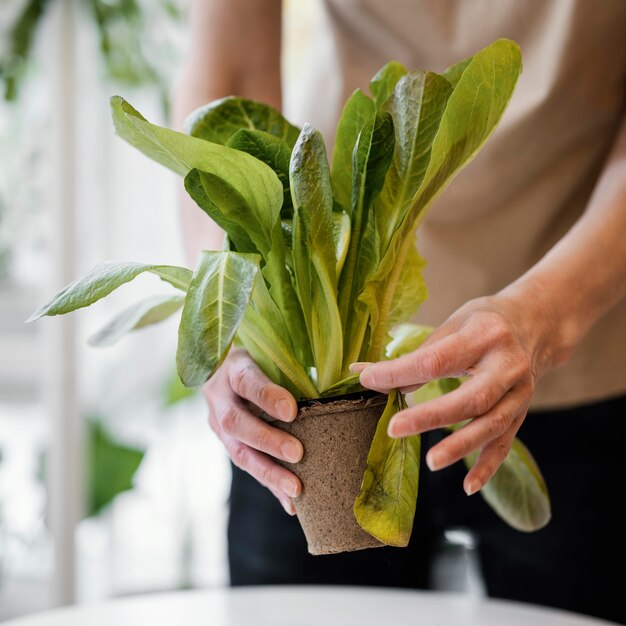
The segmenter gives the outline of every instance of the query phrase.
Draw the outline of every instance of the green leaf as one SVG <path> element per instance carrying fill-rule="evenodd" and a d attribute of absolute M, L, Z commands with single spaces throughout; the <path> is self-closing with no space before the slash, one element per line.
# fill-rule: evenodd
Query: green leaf
<path fill-rule="evenodd" d="M 213 252 L 203 251 L 200 256 L 187 293 L 180 324 L 177 357 L 177 367 L 182 383 L 189 387 L 200 386 L 209 379 L 225 358 L 248 306 L 261 259 L 256 255 L 231 252 Z"/>
<path fill-rule="evenodd" d="M 446 79 L 432 72 L 415 71 L 406 75 L 399 80 L 391 96 L 387 101 L 384 109 L 392 115 L 395 132 L 395 150 L 393 159 L 385 185 L 377 203 L 376 211 L 381 242 L 381 251 L 385 252 L 393 234 L 411 206 L 426 172 L 431 156 L 431 148 L 452 89 Z"/>
<path fill-rule="evenodd" d="M 369 317 L 368 309 L 358 298 L 371 274 L 376 270 L 379 258 L 379 241 L 374 210 L 374 202 L 383 187 L 386 175 L 393 157 L 394 145 L 393 123 L 390 114 L 378 112 L 372 116 L 360 133 L 353 151 L 351 214 L 352 223 L 349 249 L 341 275 L 339 286 L 339 307 L 344 335 L 344 372 L 350 363 L 359 358 Z"/>
<path fill-rule="evenodd" d="M 449 67 L 443 72 L 443 76 L 448 80 L 453 88 L 457 88 L 456 87 L 463 73 L 471 61 L 472 61 L 473 57 L 469 57 Z"/>
<path fill-rule="evenodd" d="M 399 243 L 393 240 L 393 235 L 402 223 L 413 202 L 425 174 L 431 154 L 431 147 L 451 91 L 449 83 L 442 77 L 430 72 L 415 71 L 408 74 L 399 79 L 391 96 L 386 102 L 385 108 L 392 116 L 395 133 L 395 146 L 393 159 L 386 178 L 384 187 L 375 204 L 376 224 L 379 237 L 380 261 L 359 299 L 368 306 L 371 343 L 363 358 L 380 360 L 388 333 L 393 325 L 407 320 L 414 314 L 427 295 L 426 287 L 421 276 L 422 261 L 415 249 L 407 250 L 404 258 L 400 258 Z M 391 273 L 396 283 L 388 286 L 387 280 Z"/>
<path fill-rule="evenodd" d="M 345 105 L 336 130 L 332 162 L 331 179 L 334 198 L 345 211 L 351 212 L 352 186 L 353 182 L 352 165 L 352 156 L 359 134 L 375 112 L 375 106 L 373 100 L 364 94 L 361 90 L 357 89 L 348 100 Z"/>
<path fill-rule="evenodd" d="M 342 211 L 333 213 L 333 231 L 335 246 L 336 268 L 336 276 L 340 276 L 348 252 L 351 235 L 351 220 L 346 212 Z"/>
<path fill-rule="evenodd" d="M 335 383 L 323 392 L 322 397 L 328 397 L 341 395 L 361 391 L 364 389 L 360 384 L 360 375 L 358 374 L 351 374 L 345 378 Z"/>
<path fill-rule="evenodd" d="M 306 123 L 293 150 L 290 167 L 291 189 L 294 207 L 292 255 L 296 289 L 303 313 L 317 371 L 319 390 L 322 391 L 341 377 L 342 353 L 342 329 L 336 298 L 336 261 L 333 227 L 333 201 L 326 152 L 321 134 Z"/>
<path fill-rule="evenodd" d="M 408 73 L 406 69 L 401 63 L 395 61 L 391 61 L 382 68 L 377 73 L 372 79 L 370 83 L 370 90 L 375 100 L 376 107 L 381 108 L 387 101 L 393 92 L 396 85 L 401 78 Z"/>
<path fill-rule="evenodd" d="M 191 170 L 185 179 L 185 185 L 189 194 L 204 211 L 220 226 L 226 231 L 233 250 L 239 252 L 260 254 L 262 258 L 262 270 L 263 276 L 270 286 L 271 293 L 279 308 L 278 315 L 283 316 L 286 322 L 287 341 L 293 341 L 297 347 L 299 357 L 306 363 L 311 361 L 310 347 L 307 340 L 304 317 L 297 298 L 287 266 L 289 255 L 282 232 L 279 205 L 264 204 L 259 197 L 259 202 L 249 203 L 246 198 L 219 176 L 196 170 Z"/>
<path fill-rule="evenodd" d="M 421 272 L 427 263 L 419 254 L 415 246 L 409 248 L 406 258 L 401 270 L 398 284 L 391 303 L 388 325 L 391 329 L 396 325 L 404 323 L 414 315 L 420 306 L 428 298 L 428 290 Z"/>
<path fill-rule="evenodd" d="M 120 313 L 96 333 L 87 340 L 93 346 L 104 346 L 113 345 L 127 333 L 162 321 L 168 318 L 181 308 L 185 300 L 184 296 L 159 295 L 153 296 L 131 306 Z"/>
<path fill-rule="evenodd" d="M 532 532 L 540 529 L 547 525 L 551 518 L 551 507 L 548 491 L 543 477 L 535 461 L 529 451 L 520 440 L 516 438 L 507 457 L 491 479 L 480 491 L 481 495 L 498 515 L 513 528 L 525 532 Z M 465 458 L 466 467 L 471 468 L 477 460 L 477 453 Z"/>
<path fill-rule="evenodd" d="M 394 228 L 385 228 L 383 224 L 378 226 L 382 236 L 393 231 L 393 235 L 376 272 L 367 287 L 367 300 L 378 303 L 378 311 L 372 312 L 372 325 L 376 329 L 372 336 L 368 359 L 377 361 L 382 354 L 389 326 L 390 310 L 401 272 L 410 248 L 415 245 L 414 234 L 429 205 L 445 188 L 453 178 L 474 156 L 496 127 L 511 97 L 521 69 L 521 58 L 518 44 L 509 40 L 500 39 L 478 52 L 468 64 L 448 100 L 430 151 L 430 159 L 418 190 L 400 224 Z M 392 189 L 396 186 L 390 173 L 385 187 Z"/>
<path fill-rule="evenodd" d="M 292 149 L 298 137 L 300 130 L 285 119 L 280 112 L 268 105 L 252 100 L 230 96 L 225 98 L 212 102 L 192 112 L 185 122 L 185 130 L 191 135 L 207 141 L 225 145 L 236 132 L 241 129 L 259 130 L 270 134 L 284 141 Z"/>
<path fill-rule="evenodd" d="M 354 511 L 357 521 L 362 528 L 384 544 L 400 547 L 408 545 L 413 525 L 418 492 L 421 441 L 419 435 L 397 439 L 391 438 L 387 435 L 388 424 L 393 416 L 400 410 L 406 406 L 401 395 L 395 390 L 390 393 L 387 405 L 379 421 L 369 453 L 361 490 L 355 502 Z"/>
<path fill-rule="evenodd" d="M 248 309 L 238 332 L 238 336 L 254 360 L 259 363 L 266 373 L 277 370 L 281 373 L 282 378 L 274 379 L 277 383 L 287 388 L 297 398 L 315 398 L 319 396 L 319 392 L 307 373 L 298 354 L 290 344 L 282 324 L 280 315 L 276 315 L 277 308 L 259 279 L 252 298 L 252 304 Z"/>
<path fill-rule="evenodd" d="M 358 213 L 366 211 L 373 203 L 380 193 L 385 183 L 385 178 L 394 154 L 394 130 L 392 118 L 388 113 L 379 113 L 373 115 L 360 132 L 353 151 L 351 211 L 354 220 Z"/>
<path fill-rule="evenodd" d="M 291 155 L 291 147 L 283 140 L 263 131 L 257 130 L 241 129 L 231 136 L 227 143 L 228 146 L 247 153 L 267 164 L 277 175 L 283 186 L 283 202 L 281 210 L 281 217 L 288 219 L 292 217 L 293 209 L 289 184 L 289 166 Z"/>
<path fill-rule="evenodd" d="M 306 328 L 302 329 L 301 335 L 291 336 L 289 321 L 271 296 L 264 281 L 257 279 L 252 298 L 241 325 L 238 335 L 254 359 L 266 371 L 280 371 L 281 378 L 275 381 L 283 384 L 298 397 L 314 397 L 318 395 L 315 387 L 304 368 L 310 362 L 309 355 L 303 357 L 304 348 L 309 346 Z M 263 366 L 270 358 L 272 365 Z"/>
<path fill-rule="evenodd" d="M 293 294 L 293 290 L 285 263 L 285 248 L 281 233 L 280 212 L 283 196 L 282 184 L 270 167 L 247 153 L 179 133 L 150 124 L 122 98 L 114 97 L 111 102 L 113 117 L 118 134 L 155 160 L 184 175 L 195 169 L 187 182 L 188 188 L 206 211 L 227 230 L 231 241 L 236 240 L 240 250 L 251 251 L 250 242 L 252 238 L 265 263 L 263 270 L 272 290 L 272 295 L 283 310 L 289 313 L 294 337 L 304 323 Z M 228 230 L 234 221 L 233 216 L 238 210 L 240 219 L 247 219 L 247 224 L 233 232 Z M 218 214 L 222 209 L 226 214 L 221 221 Z M 251 220 L 255 228 L 250 228 Z"/>
<path fill-rule="evenodd" d="M 65 314 L 90 305 L 103 298 L 122 285 L 132 280 L 142 273 L 149 272 L 158 276 L 175 287 L 183 291 L 187 291 L 191 278 L 191 271 L 182 267 L 162 265 L 152 265 L 129 262 L 114 262 L 110 261 L 100 263 L 95 266 L 84 276 L 64 288 L 54 296 L 52 300 L 36 311 L 26 322 L 31 322 L 45 315 L 50 316 Z"/>
<path fill-rule="evenodd" d="M 278 220 L 272 232 L 272 245 L 267 263 L 262 269 L 262 273 L 265 280 L 269 285 L 271 295 L 288 330 L 285 340 L 292 345 L 301 363 L 306 367 L 312 366 L 314 361 L 306 324 L 305 317 L 296 289 L 293 270 L 293 251 L 287 250 L 282 230 L 282 222 Z"/>
<path fill-rule="evenodd" d="M 201 209 L 219 226 L 227 233 L 230 241 L 236 251 L 247 253 L 258 253 L 267 258 L 271 247 L 271 230 L 278 213 L 258 212 L 251 207 L 239 191 L 219 176 L 193 169 L 187 175 L 184 180 L 186 191 Z"/>
<path fill-rule="evenodd" d="M 462 378 L 442 378 L 438 380 L 439 386 L 443 394 L 445 394 L 455 390 L 464 382 L 469 378 L 464 377 Z"/>
<path fill-rule="evenodd" d="M 240 345 L 247 350 L 253 360 L 268 378 L 277 384 L 286 389 L 297 399 L 305 397 L 299 388 L 292 383 L 290 379 L 286 377 L 281 369 L 277 366 L 273 359 L 272 351 L 266 351 L 264 341 L 272 346 L 271 341 L 267 342 L 267 337 L 262 336 L 263 331 L 256 329 L 251 325 L 246 323 L 246 319 L 244 318 L 236 336 L 235 345 Z M 261 335 L 261 346 L 254 340 Z M 253 334 L 247 334 L 247 329 Z"/>
<path fill-rule="evenodd" d="M 393 332 L 393 328 L 404 323 L 415 315 L 420 306 L 428 298 L 428 290 L 422 274 L 422 270 L 426 264 L 424 260 L 419 254 L 416 247 L 412 246 L 407 249 L 406 258 L 400 270 L 397 286 L 392 298 L 389 310 L 387 326 L 390 330 L 384 339 L 385 343 L 389 344 L 389 337 Z M 376 327 L 380 318 L 379 302 L 373 296 L 374 292 L 370 289 L 365 289 L 358 300 L 366 304 L 370 315 L 370 325 L 372 336 L 376 331 Z M 366 352 L 366 359 L 372 358 Z"/>
<path fill-rule="evenodd" d="M 248 154 L 231 148 L 206 141 L 151 124 L 127 102 L 117 95 L 111 99 L 112 118 L 118 135 L 152 159 L 185 177 L 191 169 L 196 169 L 220 178 L 236 190 L 257 213 L 264 211 L 279 214 L 283 196 L 282 184 L 269 166 Z"/>
<path fill-rule="evenodd" d="M 392 332 L 392 340 L 387 344 L 386 351 L 386 359 L 394 359 L 413 351 L 420 347 L 433 331 L 433 327 L 408 323 L 404 323 L 396 327 Z"/>
<path fill-rule="evenodd" d="M 499 39 L 476 54 L 468 63 L 461 75 L 447 103 L 432 149 L 431 158 L 414 207 L 411 221 L 416 221 L 428 205 L 449 183 L 452 179 L 475 155 L 495 129 L 511 98 L 522 68 L 520 48 L 515 42 L 505 39 Z"/>

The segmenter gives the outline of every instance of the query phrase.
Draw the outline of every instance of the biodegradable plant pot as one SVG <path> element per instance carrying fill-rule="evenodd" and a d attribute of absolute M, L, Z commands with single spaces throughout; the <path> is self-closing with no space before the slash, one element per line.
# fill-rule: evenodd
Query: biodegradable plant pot
<path fill-rule="evenodd" d="M 303 443 L 304 455 L 301 461 L 295 464 L 280 462 L 302 480 L 302 494 L 294 500 L 297 515 L 307 540 L 308 550 L 313 555 L 329 554 L 383 546 L 380 542 L 366 532 L 358 525 L 353 512 L 354 502 L 360 490 L 368 453 L 380 417 L 385 407 L 387 396 L 379 393 L 366 391 L 347 395 L 298 402 L 299 411 L 295 421 L 287 423 L 265 417 L 273 425 L 293 435 Z"/>

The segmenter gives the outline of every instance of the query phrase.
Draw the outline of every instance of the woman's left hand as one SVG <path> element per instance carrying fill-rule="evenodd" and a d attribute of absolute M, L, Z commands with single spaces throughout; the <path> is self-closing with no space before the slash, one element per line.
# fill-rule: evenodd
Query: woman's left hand
<path fill-rule="evenodd" d="M 477 461 L 464 480 L 464 489 L 470 496 L 487 483 L 507 456 L 517 432 L 526 416 L 537 379 L 547 368 L 550 361 L 546 339 L 556 330 L 551 327 L 553 318 L 548 311 L 535 310 L 516 299 L 501 295 L 472 300 L 460 308 L 415 351 L 393 360 L 373 364 L 359 363 L 352 366 L 352 371 L 359 372 L 362 386 L 382 392 L 398 389 L 407 394 L 431 380 L 447 377 L 470 376 L 459 388 L 447 394 L 400 411 L 390 422 L 388 434 L 397 439 L 470 420 L 466 424 L 430 449 L 426 457 L 426 463 L 432 471 L 445 468 L 475 451 L 480 451 Z"/>

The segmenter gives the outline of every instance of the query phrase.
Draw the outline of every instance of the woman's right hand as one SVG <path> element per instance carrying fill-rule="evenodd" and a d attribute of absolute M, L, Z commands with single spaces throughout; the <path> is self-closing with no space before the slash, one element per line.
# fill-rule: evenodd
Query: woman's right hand
<path fill-rule="evenodd" d="M 274 418 L 287 422 L 293 421 L 297 413 L 297 404 L 290 392 L 269 380 L 244 349 L 233 349 L 219 369 L 202 389 L 209 405 L 209 424 L 224 445 L 233 463 L 251 475 L 275 495 L 289 515 L 295 515 L 295 509 L 291 499 L 299 495 L 302 487 L 298 478 L 291 472 L 277 463 L 272 459 L 277 458 L 293 463 L 300 461 L 303 455 L 303 446 L 299 440 L 283 431 L 270 425 L 253 413 L 263 411 Z"/>

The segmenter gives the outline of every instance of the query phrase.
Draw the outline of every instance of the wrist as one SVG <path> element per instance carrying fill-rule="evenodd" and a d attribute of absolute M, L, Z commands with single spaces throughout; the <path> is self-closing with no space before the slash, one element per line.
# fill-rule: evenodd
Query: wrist
<path fill-rule="evenodd" d="M 496 295 L 497 300 L 506 305 L 521 332 L 522 338 L 533 358 L 536 371 L 539 375 L 567 362 L 584 333 L 576 312 L 576 307 L 569 306 L 567 296 L 559 293 L 558 289 L 548 281 L 537 276 L 524 276 L 505 288 Z"/>

